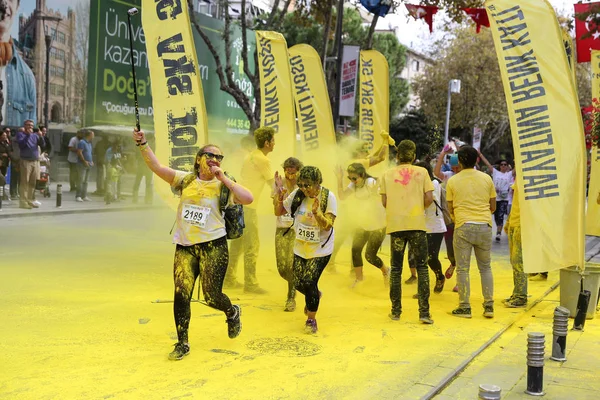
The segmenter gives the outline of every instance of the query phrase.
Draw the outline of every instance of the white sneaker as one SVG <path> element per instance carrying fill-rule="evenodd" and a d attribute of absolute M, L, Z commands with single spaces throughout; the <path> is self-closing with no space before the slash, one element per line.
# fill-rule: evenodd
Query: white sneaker
<path fill-rule="evenodd" d="M 84 200 L 80 197 L 76 197 L 76 201 L 79 202 L 83 202 Z"/>
<path fill-rule="evenodd" d="M 42 203 L 36 200 L 32 201 L 32 204 L 38 206 L 38 207 L 42 205 Z"/>
<path fill-rule="evenodd" d="M 86 197 L 83 198 L 83 201 L 90 202 L 93 200 L 91 199 L 90 198 L 86 196 Z"/>

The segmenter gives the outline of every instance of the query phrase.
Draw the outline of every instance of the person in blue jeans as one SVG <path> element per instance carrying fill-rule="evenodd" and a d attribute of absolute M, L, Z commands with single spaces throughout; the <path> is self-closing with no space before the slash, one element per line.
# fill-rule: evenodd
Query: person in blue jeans
<path fill-rule="evenodd" d="M 91 169 L 93 165 L 92 144 L 94 136 L 94 132 L 89 130 L 84 132 L 84 137 L 78 142 L 78 169 L 79 183 L 77 189 L 76 202 L 91 201 L 87 194 L 88 181 Z"/>

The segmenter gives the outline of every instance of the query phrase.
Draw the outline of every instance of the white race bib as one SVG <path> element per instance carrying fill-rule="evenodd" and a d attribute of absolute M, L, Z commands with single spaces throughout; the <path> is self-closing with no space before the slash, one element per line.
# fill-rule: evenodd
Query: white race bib
<path fill-rule="evenodd" d="M 308 226 L 298 223 L 296 230 L 296 239 L 305 242 L 316 243 L 320 243 L 320 231 L 318 227 Z"/>
<path fill-rule="evenodd" d="M 184 204 L 182 211 L 182 217 L 184 221 L 188 223 L 199 227 L 204 228 L 211 210 L 210 208 L 194 205 L 188 204 Z"/>

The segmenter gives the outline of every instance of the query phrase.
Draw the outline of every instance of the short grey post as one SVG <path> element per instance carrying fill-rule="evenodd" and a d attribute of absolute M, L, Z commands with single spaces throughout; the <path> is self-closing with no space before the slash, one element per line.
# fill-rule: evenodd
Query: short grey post
<path fill-rule="evenodd" d="M 570 312 L 567 308 L 560 306 L 556 307 L 554 313 L 553 330 L 552 354 L 550 359 L 556 361 L 566 361 L 566 343 L 568 328 L 568 320 Z"/>
<path fill-rule="evenodd" d="M 528 335 L 527 362 L 528 367 L 527 378 L 527 387 L 526 394 L 537 396 L 542 396 L 546 393 L 543 392 L 543 372 L 544 360 L 545 336 L 543 333 L 535 332 L 530 332 Z"/>
<path fill-rule="evenodd" d="M 0 185 L 0 211 L 2 211 L 2 199 L 4 195 L 4 186 Z"/>
<path fill-rule="evenodd" d="M 481 384 L 479 387 L 479 394 L 478 399 L 483 400 L 501 400 L 501 389 L 499 386 L 488 384 Z"/>

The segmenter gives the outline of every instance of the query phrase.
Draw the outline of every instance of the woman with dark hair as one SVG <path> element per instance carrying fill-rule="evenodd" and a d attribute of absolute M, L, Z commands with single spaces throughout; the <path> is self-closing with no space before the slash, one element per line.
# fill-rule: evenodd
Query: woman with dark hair
<path fill-rule="evenodd" d="M 379 192 L 379 186 L 376 179 L 369 175 L 363 165 L 359 163 L 352 163 L 347 167 L 348 178 L 350 182 L 347 187 L 343 188 L 342 168 L 337 169 L 338 191 L 341 200 L 351 197 L 355 200 L 358 211 L 353 217 L 357 225 L 353 235 L 352 248 L 352 262 L 355 273 L 355 280 L 353 287 L 363 281 L 363 266 L 362 251 L 365 246 L 367 247 L 365 255 L 368 262 L 380 270 L 383 275 L 385 285 L 389 286 L 389 269 L 377 255 L 379 249 L 385 238 L 386 217 L 385 210 L 381 202 Z"/>
<path fill-rule="evenodd" d="M 277 268 L 280 276 L 286 280 L 288 284 L 288 290 L 286 303 L 284 309 L 287 312 L 292 312 L 296 309 L 295 295 L 296 291 L 294 287 L 292 266 L 293 266 L 294 255 L 293 250 L 295 238 L 295 232 L 289 229 L 293 224 L 293 218 L 288 214 L 277 216 L 276 226 L 275 243 L 276 258 Z M 278 188 L 282 188 L 285 194 L 293 192 L 297 187 L 297 182 L 298 174 L 303 165 L 301 161 L 294 157 L 290 157 L 283 162 L 284 176 L 280 176 L 278 172 L 275 172 L 275 182 L 272 195 L 274 208 L 274 212 L 277 213 L 279 198 Z"/>
<path fill-rule="evenodd" d="M 305 295 L 306 305 L 304 311 L 308 318 L 305 324 L 305 332 L 310 333 L 317 333 L 317 326 L 316 315 L 319 305 L 321 294 L 318 288 L 318 281 L 332 254 L 334 245 L 334 231 L 333 226 L 337 211 L 337 203 L 334 194 L 326 188 L 322 187 L 322 174 L 318 168 L 311 166 L 305 166 L 300 171 L 297 182 L 298 187 L 285 198 L 286 193 L 282 185 L 278 185 L 277 203 L 275 207 L 275 215 L 280 216 L 289 213 L 293 220 L 293 224 L 288 230 L 295 228 L 294 258 L 293 267 L 294 282 L 296 290 Z"/>
<path fill-rule="evenodd" d="M 195 282 L 199 275 L 205 300 L 208 306 L 222 311 L 226 314 L 229 338 L 236 338 L 241 330 L 241 306 L 231 304 L 230 299 L 221 291 L 229 259 L 224 216 L 221 212 L 219 203 L 222 184 L 230 190 L 229 203 L 250 204 L 254 198 L 249 190 L 228 178 L 219 166 L 224 157 L 219 147 L 209 144 L 202 147 L 197 153 L 193 172 L 179 171 L 160 164 L 158 160 L 148 145 L 144 132 L 135 130 L 133 136 L 145 162 L 156 175 L 171 185 L 173 191 L 181 196 L 177 212 L 173 241 L 176 245 L 174 260 L 174 314 L 178 340 L 173 351 L 169 355 L 170 360 L 179 360 L 189 353 L 188 330 L 191 314 L 190 304 Z"/>

